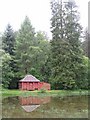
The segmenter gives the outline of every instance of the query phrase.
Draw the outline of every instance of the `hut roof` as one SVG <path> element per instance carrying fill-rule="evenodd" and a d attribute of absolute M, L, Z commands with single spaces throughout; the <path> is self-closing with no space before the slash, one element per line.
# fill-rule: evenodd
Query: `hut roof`
<path fill-rule="evenodd" d="M 22 82 L 40 82 L 40 80 L 39 80 L 35 77 L 32 75 L 27 75 L 21 80 L 19 81 Z"/>

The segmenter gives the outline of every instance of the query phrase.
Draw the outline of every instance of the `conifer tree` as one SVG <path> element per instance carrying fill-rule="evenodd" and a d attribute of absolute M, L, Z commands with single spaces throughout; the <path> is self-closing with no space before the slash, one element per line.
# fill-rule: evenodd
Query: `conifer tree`
<path fill-rule="evenodd" d="M 52 82 L 54 87 L 55 85 L 55 89 L 59 89 L 62 88 L 67 89 L 71 89 L 81 87 L 80 84 L 85 78 L 85 69 L 84 71 L 85 66 L 83 63 L 83 57 L 81 48 L 80 43 L 81 28 L 80 24 L 78 23 L 79 17 L 77 13 L 77 11 L 76 6 L 74 1 L 69 1 L 65 3 L 62 3 L 62 0 L 59 3 L 59 0 L 57 1 L 53 0 L 51 3 L 52 15 L 51 21 L 52 35 L 51 47 L 52 55 L 52 71 L 51 84 Z"/>
<path fill-rule="evenodd" d="M 51 82 L 55 88 L 56 89 L 65 88 L 67 87 L 66 83 L 68 83 L 68 80 L 72 79 L 70 78 L 69 77 L 69 72 L 70 52 L 71 52 L 70 50 L 70 46 L 68 42 L 66 41 L 65 32 L 64 34 L 65 28 L 65 10 L 64 10 L 62 5 L 62 1 L 60 2 L 54 1 L 54 0 L 51 2 L 52 16 L 51 21 L 52 37 L 51 44 L 52 58 L 51 63 L 52 61 L 52 73 Z"/>
<path fill-rule="evenodd" d="M 66 34 L 65 32 L 66 39 L 69 43 L 71 47 L 71 48 L 73 55 L 72 53 L 70 57 L 71 59 L 71 70 L 73 71 L 74 75 L 74 81 L 77 87 L 80 88 L 81 86 L 81 89 L 83 85 L 82 84 L 86 82 L 87 83 L 85 68 L 86 68 L 84 64 L 83 63 L 83 53 L 82 51 L 80 37 L 81 37 L 82 29 L 81 25 L 79 23 L 79 15 L 78 13 L 76 4 L 74 0 L 72 1 L 70 0 L 66 3 L 65 8 L 67 12 L 65 22 L 65 26 L 66 30 L 65 28 Z"/>
<path fill-rule="evenodd" d="M 31 58 L 30 54 L 33 49 L 33 47 L 32 47 L 34 43 L 35 39 L 34 34 L 35 36 L 34 28 L 32 26 L 30 21 L 28 17 L 26 15 L 24 22 L 23 22 L 19 31 L 17 35 L 16 42 L 16 53 L 17 61 L 19 68 L 19 69 L 23 75 L 23 76 L 27 74 L 28 74 L 29 70 L 30 67 L 32 63 L 31 62 Z"/>
<path fill-rule="evenodd" d="M 2 37 L 2 48 L 4 52 L 5 55 L 3 55 L 2 68 L 2 72 L 3 70 L 2 75 L 2 83 L 4 83 L 4 86 L 10 87 L 10 82 L 13 81 L 14 77 L 15 72 L 14 74 L 15 70 L 16 72 L 16 64 L 14 60 L 15 56 L 15 35 L 13 30 L 10 24 L 8 24 L 6 29 Z M 6 56 L 10 56 L 10 59 L 7 59 L 7 57 L 5 61 L 4 59 L 5 59 Z"/>
<path fill-rule="evenodd" d="M 4 52 L 11 54 L 9 55 L 14 55 L 15 39 L 14 32 L 10 24 L 8 24 L 5 32 L 3 36 L 2 43 L 2 48 L 6 51 Z"/>

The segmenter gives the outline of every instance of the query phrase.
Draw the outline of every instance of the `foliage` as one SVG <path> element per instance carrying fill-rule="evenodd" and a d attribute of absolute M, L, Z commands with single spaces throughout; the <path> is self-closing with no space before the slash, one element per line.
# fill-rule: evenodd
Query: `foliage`
<path fill-rule="evenodd" d="M 46 79 L 44 77 L 44 71 L 45 63 L 47 62 L 49 51 L 50 46 L 45 33 L 44 32 L 40 32 L 40 31 L 36 33 L 36 34 L 35 36 L 35 32 L 28 17 L 25 17 L 25 19 L 17 35 L 16 40 L 16 58 L 19 69 L 19 74 L 17 73 L 21 78 L 25 76 L 27 74 L 31 74 L 35 76 L 42 81 L 42 80 Z"/>
<path fill-rule="evenodd" d="M 46 93 L 46 90 L 44 89 L 42 89 L 38 92 L 41 93 Z"/>
<path fill-rule="evenodd" d="M 13 74 L 9 65 L 11 58 L 9 54 L 7 52 L 6 54 L 4 50 L 0 50 L 0 54 L 2 61 L 2 62 L 0 66 L 1 68 L 2 66 L 2 84 L 4 88 L 10 87 L 9 86 L 11 80 L 11 76 L 12 78 Z"/>
<path fill-rule="evenodd" d="M 10 24 L 8 24 L 3 36 L 2 37 L 2 48 L 6 51 L 4 52 L 11 54 L 9 55 L 14 55 L 14 50 L 15 38 L 14 33 Z"/>
<path fill-rule="evenodd" d="M 15 86 L 14 82 L 15 84 L 14 80 L 15 82 L 15 74 L 17 70 L 17 66 L 15 60 L 15 41 L 16 43 L 15 38 L 15 34 L 10 24 L 8 24 L 6 29 L 3 35 L 2 36 L 2 50 L 4 50 L 4 51 L 3 55 L 4 54 L 3 58 L 5 59 L 2 59 L 2 66 L 3 64 L 2 71 L 3 81 L 1 82 L 7 81 L 7 84 L 6 82 L 2 84 L 6 84 L 8 85 L 4 85 L 10 88 L 12 87 L 11 82 L 12 84 L 12 81 Z M 11 58 L 12 59 L 7 59 L 6 55 L 7 56 Z M 4 80 L 5 79 L 7 80 Z"/>
<path fill-rule="evenodd" d="M 83 89 L 90 89 L 90 59 L 88 57 L 84 56 L 83 58 L 83 62 L 85 66 L 85 70 L 84 74 L 85 76 L 83 77 L 87 80 L 84 82 L 83 83 Z M 86 73 L 86 74 L 85 75 L 85 73 Z"/>
<path fill-rule="evenodd" d="M 89 57 L 90 60 L 90 49 L 89 51 L 90 47 L 90 33 L 89 35 L 88 31 L 87 29 L 84 33 L 84 37 L 85 35 L 84 40 L 82 43 L 82 46 L 83 52 L 85 56 Z"/>
<path fill-rule="evenodd" d="M 22 24 L 20 30 L 14 33 L 10 25 L 8 25 L 4 34 L 2 37 L 2 40 L 3 44 L 2 48 L 5 52 L 5 56 L 6 55 L 10 56 L 11 59 L 4 61 L 3 60 L 3 79 L 5 78 L 8 83 L 6 83 L 8 88 L 8 84 L 9 86 L 9 88 L 17 88 L 17 82 L 27 74 L 31 74 L 35 76 L 42 81 L 48 81 L 49 76 L 47 77 L 46 73 L 45 75 L 45 71 L 47 68 L 47 64 L 46 66 L 48 59 L 50 46 L 46 33 L 40 31 L 35 34 L 34 28 L 32 26 L 30 21 L 28 17 L 26 15 L 25 19 Z M 5 75 L 7 76 L 4 77 L 4 75 Z M 11 72 L 11 74 L 8 73 Z"/>
<path fill-rule="evenodd" d="M 82 27 L 79 23 L 79 17 L 77 9 L 77 7 L 74 1 L 70 1 L 70 0 L 64 4 L 61 2 L 54 0 L 52 0 L 51 3 L 52 16 L 51 20 L 51 24 L 52 40 L 49 41 L 46 33 L 41 31 L 35 32 L 35 30 L 32 25 L 31 22 L 27 16 L 26 15 L 25 19 L 21 25 L 20 29 L 16 32 L 13 31 L 12 27 L 8 24 L 7 28 L 2 36 L 2 50 L 0 47 L 0 53 L 2 61 L 2 63 L 0 63 L 0 67 L 2 67 L 2 83 L 4 88 L 17 88 L 17 84 L 19 80 L 23 78 L 26 74 L 31 74 L 38 78 L 41 81 L 50 82 L 51 84 L 52 89 L 88 89 L 90 85 L 89 82 L 90 74 L 89 76 L 90 70 L 90 62 L 89 58 L 84 56 L 82 48 L 80 39 L 82 31 Z M 43 88 L 40 92 L 42 93 L 46 92 Z"/>
<path fill-rule="evenodd" d="M 83 62 L 83 56 L 82 52 L 80 38 L 79 40 L 81 33 L 81 29 L 82 29 L 78 21 L 79 21 L 79 17 L 78 16 L 75 2 L 71 1 L 69 1 L 63 6 L 62 2 L 60 3 L 56 1 L 52 1 L 51 3 L 52 15 L 51 23 L 52 27 L 52 35 L 53 37 L 51 42 L 52 60 L 51 59 L 52 65 L 52 75 L 50 80 L 52 84 L 54 89 L 74 89 L 83 88 L 82 85 L 83 84 L 86 89 L 87 87 L 87 81 L 86 74 L 87 74 L 85 69 L 86 67 Z"/>
<path fill-rule="evenodd" d="M 19 71 L 23 74 L 23 76 L 28 73 L 28 69 L 29 69 L 32 63 L 32 59 L 30 59 L 34 57 L 29 55 L 31 54 L 29 53 L 34 52 L 36 52 L 34 51 L 38 48 L 33 48 L 34 34 L 34 29 L 33 29 L 31 24 L 28 18 L 29 17 L 26 17 L 22 25 L 21 24 L 21 29 L 19 31 L 17 35 L 16 42 L 16 55 L 17 63 L 19 67 Z"/>

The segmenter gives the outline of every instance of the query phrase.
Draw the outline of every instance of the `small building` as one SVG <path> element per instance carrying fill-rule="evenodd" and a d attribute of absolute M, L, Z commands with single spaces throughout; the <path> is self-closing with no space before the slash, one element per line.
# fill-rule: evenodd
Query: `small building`
<path fill-rule="evenodd" d="M 26 75 L 23 79 L 19 81 L 19 89 L 24 90 L 38 90 L 43 89 L 50 90 L 50 84 L 45 82 L 40 82 L 40 80 L 39 80 L 35 77 L 32 75 Z"/>

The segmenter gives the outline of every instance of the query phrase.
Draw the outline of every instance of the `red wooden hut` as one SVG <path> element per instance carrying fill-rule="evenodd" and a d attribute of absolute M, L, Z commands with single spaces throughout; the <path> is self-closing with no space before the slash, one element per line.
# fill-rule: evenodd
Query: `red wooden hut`
<path fill-rule="evenodd" d="M 45 82 L 40 82 L 40 80 L 39 80 L 35 77 L 31 75 L 26 75 L 23 79 L 19 81 L 19 89 L 24 90 L 38 90 L 43 89 L 50 90 L 50 84 Z"/>

